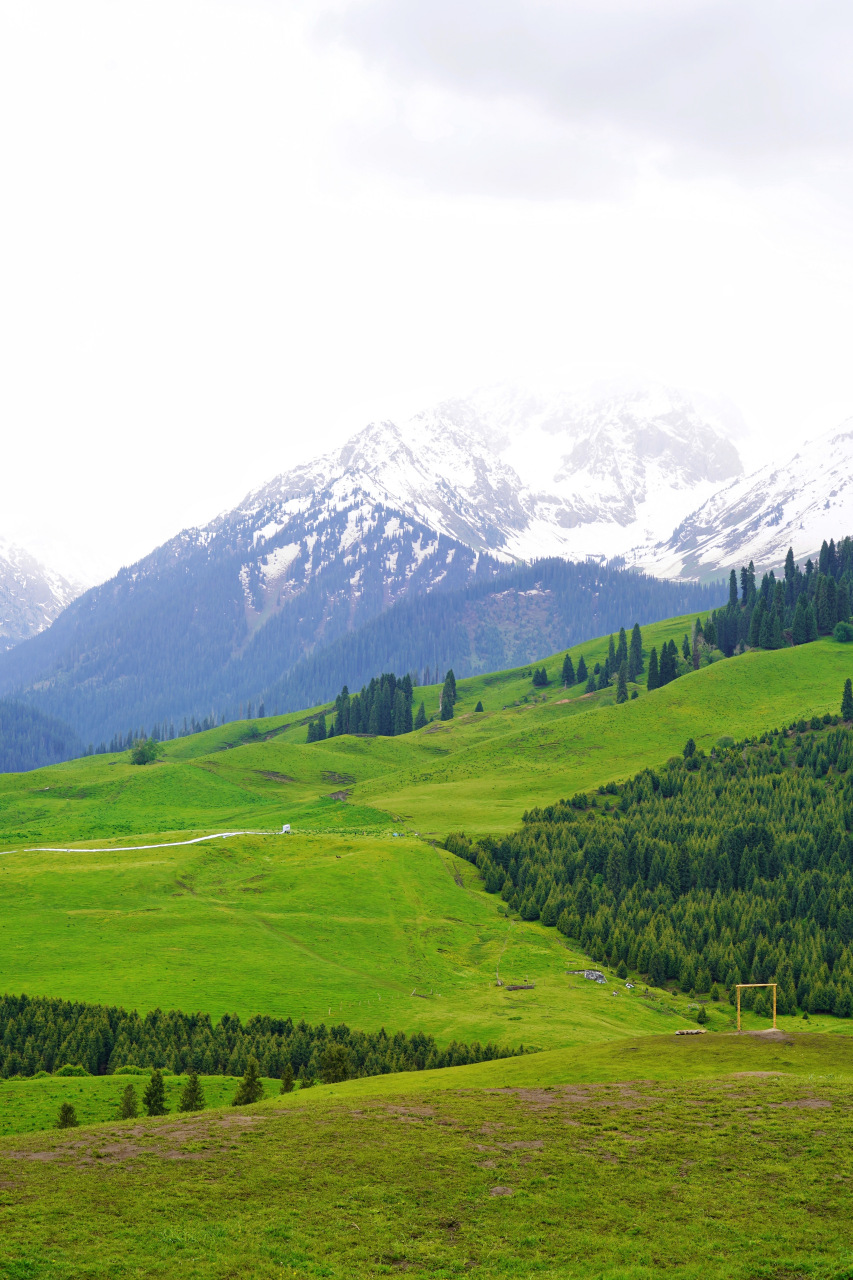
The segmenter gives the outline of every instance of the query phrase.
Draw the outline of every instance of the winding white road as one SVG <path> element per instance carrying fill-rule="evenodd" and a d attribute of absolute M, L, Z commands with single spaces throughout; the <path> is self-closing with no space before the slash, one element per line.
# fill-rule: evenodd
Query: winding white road
<path fill-rule="evenodd" d="M 23 852 L 113 852 L 138 851 L 191 845 L 214 839 L 227 838 L 249 835 L 273 835 L 282 833 L 270 830 L 243 830 L 213 833 L 187 840 L 167 842 L 134 846 L 110 846 L 99 848 L 61 847 L 51 846 L 29 847 L 25 849 L 4 850 L 0 856 L 12 853 Z"/>

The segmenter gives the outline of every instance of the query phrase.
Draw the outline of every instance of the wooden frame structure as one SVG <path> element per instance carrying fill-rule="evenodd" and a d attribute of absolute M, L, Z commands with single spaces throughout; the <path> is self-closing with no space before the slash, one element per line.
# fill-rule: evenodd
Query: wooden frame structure
<path fill-rule="evenodd" d="M 741 1032 L 741 990 L 747 988 L 768 987 L 772 988 L 773 994 L 773 1028 L 776 1029 L 777 1003 L 777 983 L 742 983 L 736 985 L 737 1011 L 737 1030 Z"/>

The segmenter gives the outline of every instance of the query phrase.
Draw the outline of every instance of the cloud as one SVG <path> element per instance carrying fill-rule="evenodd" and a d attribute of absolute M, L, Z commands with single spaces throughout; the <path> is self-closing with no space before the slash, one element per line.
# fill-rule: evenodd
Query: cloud
<path fill-rule="evenodd" d="M 795 178 L 821 182 L 853 149 L 853 81 L 848 73 L 853 34 L 853 7 L 833 0 L 522 0 L 357 0 L 321 23 L 323 36 L 359 54 L 369 70 L 383 73 L 396 101 L 393 117 L 381 110 L 362 140 L 395 167 L 422 171 L 426 180 L 475 189 L 538 190 L 555 193 L 602 192 L 652 166 L 670 174 L 774 181 Z M 429 121 L 450 121 L 449 127 L 430 127 Z"/>

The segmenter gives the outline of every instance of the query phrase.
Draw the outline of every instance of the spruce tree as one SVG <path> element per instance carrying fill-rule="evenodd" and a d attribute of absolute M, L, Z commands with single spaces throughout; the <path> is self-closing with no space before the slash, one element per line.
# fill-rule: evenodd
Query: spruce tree
<path fill-rule="evenodd" d="M 732 569 L 730 574 L 729 589 L 729 604 L 732 608 L 736 608 L 738 604 L 738 588 L 736 571 Z"/>
<path fill-rule="evenodd" d="M 424 702 L 422 701 L 419 706 L 414 723 L 414 729 L 417 730 L 422 728 L 427 724 L 427 720 Z"/>
<path fill-rule="evenodd" d="M 179 1111 L 184 1112 L 198 1111 L 205 1108 L 205 1100 L 203 1090 L 197 1074 L 193 1070 L 189 1075 L 181 1094 L 179 1105 Z"/>
<path fill-rule="evenodd" d="M 569 687 L 575 684 L 575 675 L 574 666 L 570 654 L 566 653 L 563 664 L 561 676 L 561 681 L 564 687 Z"/>
<path fill-rule="evenodd" d="M 452 668 L 448 670 L 445 679 L 445 688 L 449 689 L 451 697 L 451 700 L 454 704 L 457 700 L 457 690 L 455 676 Z"/>
<path fill-rule="evenodd" d="M 651 691 L 660 687 L 660 678 L 659 674 L 657 650 L 653 647 L 650 654 L 649 661 L 649 667 L 647 681 L 647 689 Z"/>
<path fill-rule="evenodd" d="M 801 594 L 797 600 L 792 627 L 792 636 L 794 645 L 800 645 L 808 642 L 807 614 L 807 601 L 805 595 Z"/>
<path fill-rule="evenodd" d="M 760 631 L 758 642 L 759 647 L 766 650 L 772 648 L 772 628 L 771 615 L 768 611 L 764 611 L 761 622 Z"/>
<path fill-rule="evenodd" d="M 79 1124 L 73 1104 L 64 1101 L 60 1107 L 56 1124 L 57 1128 L 62 1129 L 66 1128 L 77 1127 Z"/>
<path fill-rule="evenodd" d="M 232 1106 L 250 1105 L 259 1101 L 263 1096 L 263 1087 L 260 1077 L 260 1069 L 258 1061 L 254 1056 L 249 1056 L 245 1073 L 232 1102 Z"/>
<path fill-rule="evenodd" d="M 691 661 L 691 647 L 689 637 L 685 632 L 682 643 L 682 655 L 685 661 Z"/>
<path fill-rule="evenodd" d="M 586 692 L 589 693 L 595 692 L 597 687 L 596 680 L 595 676 L 591 673 L 586 683 Z"/>
<path fill-rule="evenodd" d="M 617 684 L 616 699 L 617 705 L 628 701 L 627 677 L 627 661 L 623 660 L 619 667 Z"/>
<path fill-rule="evenodd" d="M 632 632 L 629 655 L 628 679 L 632 681 L 636 680 L 643 670 L 642 649 L 642 637 L 639 624 L 635 622 Z"/>
<path fill-rule="evenodd" d="M 152 1072 L 149 1082 L 143 1094 L 143 1102 L 148 1116 L 158 1116 L 166 1114 L 168 1110 L 165 1103 L 165 1089 L 163 1076 L 160 1070 L 155 1068 Z"/>
<path fill-rule="evenodd" d="M 578 684 L 584 683 L 588 677 L 588 671 L 584 656 L 582 654 L 579 659 L 576 678 Z"/>
<path fill-rule="evenodd" d="M 441 721 L 449 721 L 454 717 L 453 702 L 447 694 L 446 686 L 442 693 L 440 717 Z"/>
<path fill-rule="evenodd" d="M 286 1094 L 294 1091 L 294 1075 L 291 1062 L 288 1060 L 285 1065 L 281 1075 L 280 1094 Z"/>
<path fill-rule="evenodd" d="M 627 662 L 628 654 L 628 645 L 626 633 L 624 627 L 620 628 L 616 651 L 616 665 L 618 669 L 622 662 Z"/>
<path fill-rule="evenodd" d="M 609 638 L 607 660 L 609 663 L 611 673 L 616 668 L 616 655 L 613 635 L 611 634 Z"/>
<path fill-rule="evenodd" d="M 813 604 L 809 601 L 806 608 L 806 636 L 807 642 L 812 642 L 818 640 L 818 631 L 817 620 Z"/>
<path fill-rule="evenodd" d="M 475 713 L 483 713 L 484 709 L 481 699 L 480 701 L 479 699 L 475 707 Z"/>
<path fill-rule="evenodd" d="M 841 707 L 841 718 L 845 721 L 853 721 L 853 684 L 851 684 L 851 678 L 847 678 L 844 685 Z"/>
<path fill-rule="evenodd" d="M 119 1119 L 125 1119 L 136 1118 L 138 1114 L 138 1101 L 136 1091 L 132 1083 L 128 1083 L 123 1090 L 120 1101 L 119 1110 Z"/>
<path fill-rule="evenodd" d="M 781 649 L 784 645 L 781 616 L 778 611 L 774 611 L 771 632 L 771 642 L 770 647 L 775 650 Z"/>
<path fill-rule="evenodd" d="M 842 579 L 838 585 L 837 598 L 837 615 L 839 621 L 847 622 L 850 617 L 851 608 L 849 587 L 846 580 Z"/>

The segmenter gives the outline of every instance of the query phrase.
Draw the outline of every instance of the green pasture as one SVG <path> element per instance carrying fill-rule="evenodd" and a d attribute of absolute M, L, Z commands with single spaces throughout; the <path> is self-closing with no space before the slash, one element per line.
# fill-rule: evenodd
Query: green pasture
<path fill-rule="evenodd" d="M 128 754 L 90 757 L 26 774 L 0 776 L 0 848 L 121 837 L 152 837 L 233 829 L 274 830 L 287 821 L 298 831 L 357 836 L 402 831 L 443 837 L 451 828 L 479 832 L 514 829 L 524 809 L 661 764 L 691 737 L 707 748 L 721 736 L 744 737 L 813 713 L 838 712 L 844 679 L 853 671 L 853 650 L 830 639 L 797 648 L 751 652 L 689 673 L 667 686 L 617 707 L 613 689 L 590 695 L 558 686 L 562 654 L 545 661 L 552 683 L 543 694 L 533 689 L 529 675 L 514 671 L 461 680 L 454 721 L 434 721 L 421 731 L 396 738 L 341 737 L 307 745 L 304 716 L 229 725 L 168 744 L 161 760 L 143 767 L 130 765 Z M 675 619 L 645 629 L 646 646 L 683 634 L 691 619 Z M 575 659 L 583 651 L 590 665 L 606 653 L 606 638 L 573 649 Z M 439 695 L 434 689 L 422 691 L 428 703 Z M 473 712 L 479 699 L 486 710 Z"/>
<path fill-rule="evenodd" d="M 566 974 L 589 963 L 556 930 L 499 915 L 499 899 L 485 893 L 474 866 L 420 840 L 360 837 L 251 837 L 142 852 L 76 850 L 66 854 L 19 853 L 0 857 L 0 972 L 3 990 L 118 1005 L 144 1012 L 155 1007 L 247 1016 L 260 1013 L 363 1028 L 431 1032 L 444 1044 L 451 1039 L 551 1047 L 646 1033 L 695 1018 L 685 998 L 627 989 L 614 979 L 608 988 Z M 529 983 L 535 989 L 508 991 L 509 986 Z M 713 1015 L 728 1020 L 727 1007 Z"/>
<path fill-rule="evenodd" d="M 150 1072 L 140 1075 L 125 1075 L 66 1077 L 54 1076 L 0 1080 L 0 1135 L 33 1132 L 54 1128 L 61 1104 L 71 1102 L 81 1126 L 110 1122 L 118 1119 L 121 1096 L 129 1083 L 134 1086 L 140 1113 L 144 1113 L 142 1094 L 148 1083 Z M 206 1108 L 222 1108 L 232 1104 L 239 1081 L 228 1076 L 200 1076 Z M 180 1097 L 187 1077 L 167 1074 L 164 1078 L 167 1110 L 171 1113 L 178 1113 Z M 280 1080 L 263 1080 L 265 1097 L 279 1095 Z"/>
<path fill-rule="evenodd" d="M 853 1269 L 853 1222 L 849 1210 L 853 1165 L 853 1041 L 829 1036 L 765 1037 L 705 1036 L 689 1040 L 668 1035 L 582 1050 L 561 1050 L 517 1060 L 329 1086 L 240 1108 L 0 1138 L 0 1277 L 40 1280 L 184 1276 L 192 1280 L 223 1280 L 232 1276 L 366 1278 L 412 1272 L 431 1276 L 540 1277 L 548 1280 L 654 1280 L 673 1271 L 687 1280 L 844 1279 Z M 6 1088 L 36 1089 L 35 1081 Z"/>

